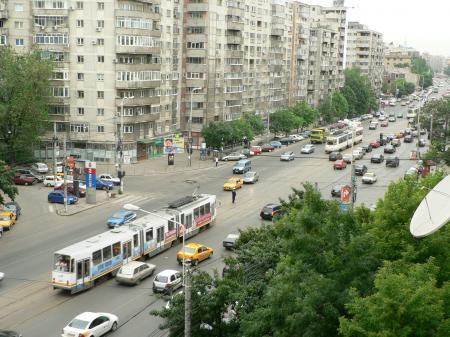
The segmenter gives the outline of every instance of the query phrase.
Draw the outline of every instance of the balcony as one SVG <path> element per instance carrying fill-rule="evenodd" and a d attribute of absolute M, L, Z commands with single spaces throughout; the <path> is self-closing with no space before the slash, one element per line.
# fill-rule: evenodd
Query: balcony
<path fill-rule="evenodd" d="M 161 46 L 151 47 L 147 47 L 141 46 L 143 47 L 137 46 L 125 46 L 117 45 L 116 43 L 116 53 L 135 54 L 160 54 L 161 50 Z"/>
<path fill-rule="evenodd" d="M 244 22 L 228 21 L 226 23 L 226 29 L 231 30 L 239 31 L 243 31 L 244 29 Z"/>
<path fill-rule="evenodd" d="M 9 14 L 7 9 L 0 9 L 0 19 L 7 19 L 9 18 Z"/>
<path fill-rule="evenodd" d="M 226 38 L 226 43 L 229 44 L 241 44 L 243 43 L 243 39 L 242 35 L 227 35 Z"/>
<path fill-rule="evenodd" d="M 155 105 L 159 105 L 160 103 L 160 97 L 158 96 L 153 96 L 155 97 L 136 98 L 129 100 L 125 101 L 127 102 L 124 106 L 124 107 L 129 106 L 136 106 Z M 120 106 L 121 104 L 122 99 L 118 98 L 116 100 L 116 106 Z"/>
<path fill-rule="evenodd" d="M 284 29 L 278 28 L 272 28 L 271 31 L 271 35 L 274 36 L 283 36 L 284 34 Z"/>
<path fill-rule="evenodd" d="M 206 2 L 202 2 L 204 3 L 187 3 L 187 11 L 194 12 L 207 12 L 209 9 L 209 4 Z"/>
<path fill-rule="evenodd" d="M 239 50 L 225 50 L 225 57 L 230 58 L 243 58 L 243 51 Z"/>
<path fill-rule="evenodd" d="M 0 35 L 8 36 L 9 34 L 9 29 L 7 28 L 0 28 Z"/>
<path fill-rule="evenodd" d="M 158 88 L 161 84 L 161 80 L 156 80 L 154 81 L 116 81 L 116 88 L 119 89 L 129 89 L 148 88 Z"/>

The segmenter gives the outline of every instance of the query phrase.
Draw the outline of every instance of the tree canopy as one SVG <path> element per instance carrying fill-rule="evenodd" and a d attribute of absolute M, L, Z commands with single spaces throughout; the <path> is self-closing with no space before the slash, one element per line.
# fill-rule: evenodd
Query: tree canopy
<path fill-rule="evenodd" d="M 444 74 L 450 77 L 450 65 L 449 65 L 445 67 L 444 70 Z"/>
<path fill-rule="evenodd" d="M 0 160 L 0 205 L 4 204 L 5 201 L 4 196 L 7 195 L 10 199 L 14 200 L 14 199 L 18 192 L 17 188 L 14 183 L 13 181 L 14 175 L 14 170 L 11 169 L 5 162 Z"/>
<path fill-rule="evenodd" d="M 348 117 L 349 110 L 349 106 L 346 98 L 340 91 L 336 91 L 330 96 L 320 105 L 319 110 L 322 117 L 324 121 L 329 122 L 333 122 L 344 119 Z"/>
<path fill-rule="evenodd" d="M 412 59 L 411 70 L 412 72 L 420 76 L 419 82 L 419 86 L 425 88 L 427 88 L 433 84 L 433 76 L 434 74 L 431 68 L 423 57 L 415 57 Z"/>
<path fill-rule="evenodd" d="M 52 72 L 52 67 L 50 61 L 43 60 L 37 52 L 32 54 L 18 55 L 10 48 L 0 48 L 0 136 L 3 141 L 3 158 L 10 163 L 27 159 L 32 156 L 31 145 L 38 142 L 47 124 L 47 103 L 50 92 L 49 82 Z"/>
<path fill-rule="evenodd" d="M 276 134 L 278 133 L 282 133 L 287 135 L 291 130 L 295 128 L 299 128 L 302 122 L 300 117 L 293 113 L 291 109 L 287 108 L 275 112 L 270 114 L 270 131 Z"/>
<path fill-rule="evenodd" d="M 372 109 L 377 109 L 377 101 L 367 76 L 362 75 L 359 68 L 345 69 L 345 84 L 341 91 L 343 95 L 347 100 L 349 113 L 349 117 L 357 116 L 368 113 Z"/>

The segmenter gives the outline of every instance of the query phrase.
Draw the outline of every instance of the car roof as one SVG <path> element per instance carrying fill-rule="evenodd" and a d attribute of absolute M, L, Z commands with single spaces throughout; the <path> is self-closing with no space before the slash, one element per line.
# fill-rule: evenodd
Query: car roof
<path fill-rule="evenodd" d="M 190 243 L 185 245 L 187 247 L 194 248 L 198 248 L 203 246 L 205 245 L 194 243 Z"/>
<path fill-rule="evenodd" d="M 128 210 L 122 209 L 113 213 L 116 214 L 118 213 L 124 215 L 131 213 L 133 212 Z"/>
<path fill-rule="evenodd" d="M 1 212 L 0 210 L 0 215 L 9 215 L 13 213 L 10 211 L 2 210 Z"/>
<path fill-rule="evenodd" d="M 143 265 L 146 265 L 147 263 L 139 261 L 131 261 L 121 267 L 121 268 L 123 271 L 127 271 L 134 270 L 134 269 Z M 149 265 L 152 266 L 154 265 Z"/>
<path fill-rule="evenodd" d="M 227 238 L 234 239 L 238 239 L 240 236 L 240 234 L 231 233 L 227 235 Z"/>
<path fill-rule="evenodd" d="M 98 313 L 90 312 L 83 312 L 75 317 L 74 319 L 77 319 L 86 321 L 90 321 L 98 317 L 99 314 Z"/>
<path fill-rule="evenodd" d="M 271 203 L 267 204 L 263 207 L 265 207 L 272 208 L 277 206 L 281 206 L 279 204 Z"/>
<path fill-rule="evenodd" d="M 173 274 L 178 273 L 178 271 L 169 269 L 165 269 L 167 270 L 164 270 L 158 273 L 157 275 L 165 276 L 169 276 Z"/>

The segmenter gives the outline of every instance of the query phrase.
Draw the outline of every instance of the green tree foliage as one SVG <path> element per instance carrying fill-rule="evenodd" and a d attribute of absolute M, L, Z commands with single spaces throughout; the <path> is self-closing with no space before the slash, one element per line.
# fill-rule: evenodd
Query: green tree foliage
<path fill-rule="evenodd" d="M 374 294 L 363 298 L 353 291 L 353 300 L 347 305 L 353 319 L 341 318 L 340 331 L 343 337 L 363 336 L 372 337 L 384 336 L 389 337 L 409 337 L 413 336 L 428 337 L 445 337 L 450 335 L 449 304 L 450 282 L 443 287 L 439 287 L 436 280 L 439 268 L 432 261 L 422 264 L 413 264 L 388 262 L 377 274 L 375 285 L 376 290 Z"/>
<path fill-rule="evenodd" d="M 415 87 L 414 83 L 408 82 L 403 79 L 400 79 L 395 81 L 394 85 L 394 89 L 392 93 L 396 94 L 397 97 L 401 97 L 406 96 L 411 94 L 415 92 Z M 397 93 L 396 91 L 395 89 L 397 89 Z"/>
<path fill-rule="evenodd" d="M 243 114 L 243 118 L 250 126 L 252 130 L 255 135 L 259 135 L 263 133 L 265 130 L 264 122 L 262 120 L 260 116 L 250 112 L 247 112 Z"/>
<path fill-rule="evenodd" d="M 302 128 L 312 124 L 317 120 L 319 115 L 317 110 L 315 109 L 311 106 L 305 101 L 300 101 L 295 104 L 295 105 L 291 107 L 291 111 L 300 119 L 300 127 Z"/>
<path fill-rule="evenodd" d="M 14 174 L 14 170 L 11 169 L 5 162 L 0 160 L 0 205 L 4 204 L 5 200 L 3 195 L 7 195 L 10 199 L 14 200 L 14 199 L 18 192 L 16 187 L 14 183 L 13 182 Z"/>
<path fill-rule="evenodd" d="M 433 72 L 431 68 L 427 63 L 425 59 L 421 57 L 416 57 L 412 59 L 411 70 L 414 73 L 419 75 L 420 76 L 419 85 L 420 87 L 427 88 L 433 84 Z"/>
<path fill-rule="evenodd" d="M 287 135 L 292 129 L 300 127 L 301 123 L 300 117 L 293 113 L 291 109 L 287 108 L 287 109 L 280 110 L 270 114 L 270 131 L 276 134 L 279 133 L 283 133 Z"/>
<path fill-rule="evenodd" d="M 349 110 L 349 106 L 347 100 L 344 96 L 340 91 L 336 91 L 321 104 L 319 108 L 320 113 L 324 121 L 329 122 L 333 122 L 347 118 Z"/>
<path fill-rule="evenodd" d="M 41 59 L 38 53 L 23 55 L 15 54 L 11 48 L 0 48 L 0 137 L 3 139 L 5 158 L 8 163 L 29 159 L 31 155 L 31 145 L 37 143 L 47 124 L 47 102 L 49 95 L 49 82 L 52 72 L 51 62 Z"/>
<path fill-rule="evenodd" d="M 349 112 L 349 117 L 358 116 L 367 113 L 372 109 L 377 109 L 377 100 L 367 77 L 361 74 L 360 68 L 352 68 L 345 70 L 345 84 L 341 91 L 347 101 Z"/>
<path fill-rule="evenodd" d="M 232 131 L 231 124 L 226 122 L 212 122 L 209 124 L 204 126 L 202 132 L 204 138 L 207 145 L 215 148 L 219 148 L 226 145 L 233 143 L 232 135 L 233 135 Z"/>
<path fill-rule="evenodd" d="M 446 68 L 445 66 L 444 73 L 444 74 L 450 77 L 450 66 L 449 64 Z"/>

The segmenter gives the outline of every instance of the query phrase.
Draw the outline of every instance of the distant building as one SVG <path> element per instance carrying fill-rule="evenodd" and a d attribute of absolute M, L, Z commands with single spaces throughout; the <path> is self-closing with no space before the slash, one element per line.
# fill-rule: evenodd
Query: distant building
<path fill-rule="evenodd" d="M 412 59 L 416 57 L 420 56 L 420 53 L 412 48 L 408 47 L 400 46 L 396 46 L 392 44 L 385 45 L 384 50 L 384 79 L 388 84 L 396 80 L 402 79 L 408 82 L 412 83 L 416 86 L 420 85 L 419 84 L 419 76 L 411 71 Z"/>

